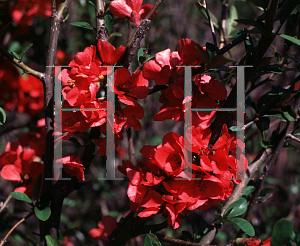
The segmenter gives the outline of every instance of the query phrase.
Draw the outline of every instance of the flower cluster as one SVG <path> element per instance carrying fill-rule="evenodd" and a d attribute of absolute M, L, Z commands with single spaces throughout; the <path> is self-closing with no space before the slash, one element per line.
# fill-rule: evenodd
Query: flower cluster
<path fill-rule="evenodd" d="M 184 115 L 185 102 L 184 93 L 184 78 L 183 76 L 184 70 L 183 66 L 203 66 L 203 61 L 199 52 L 197 51 L 201 50 L 205 53 L 205 49 L 193 41 L 188 39 L 181 39 L 179 42 L 180 46 L 177 51 L 173 52 L 169 49 L 160 52 L 155 55 L 155 61 L 153 60 L 148 61 L 144 66 L 143 71 L 143 76 L 147 79 L 155 81 L 156 85 L 168 85 L 167 89 L 163 90 L 159 100 L 163 104 L 158 114 L 153 117 L 154 120 L 161 121 L 167 119 L 171 119 L 179 121 L 184 121 Z M 221 82 L 206 75 L 201 75 L 197 69 L 193 69 L 192 86 L 192 108 L 199 108 L 203 109 L 208 108 L 216 108 L 221 106 L 219 102 L 225 99 L 227 94 L 226 88 L 222 84 Z M 207 128 L 210 124 L 212 119 L 215 114 L 215 111 L 192 111 L 192 124 L 195 126 L 200 126 L 203 128 Z"/>
<path fill-rule="evenodd" d="M 43 85 L 41 81 L 34 77 L 30 75 L 24 76 L 20 75 L 16 68 L 12 64 L 7 62 L 3 60 L 0 65 L 0 101 L 4 108 L 8 110 L 12 110 L 16 109 L 19 113 L 27 113 L 32 116 L 38 114 L 43 109 L 44 105 L 44 100 Z"/>
<path fill-rule="evenodd" d="M 107 84 L 107 75 L 110 71 L 105 66 L 113 66 L 118 61 L 125 51 L 125 47 L 121 46 L 116 49 L 107 42 L 99 40 L 97 45 L 101 60 L 96 56 L 96 46 L 87 47 L 83 52 L 78 53 L 70 64 L 71 70 L 63 70 L 61 73 L 61 79 L 64 87 L 62 93 L 65 100 L 63 108 L 77 108 L 81 111 L 69 112 L 62 111 L 62 132 L 70 132 L 65 138 L 67 138 L 75 132 L 83 132 L 92 127 L 105 126 L 107 115 L 106 109 L 108 105 L 104 89 L 112 84 Z M 114 86 L 112 90 L 117 96 L 118 99 L 115 104 L 115 116 L 114 123 L 108 122 L 114 126 L 114 132 L 122 140 L 121 131 L 123 126 L 127 129 L 132 126 L 136 130 L 141 130 L 141 125 L 137 119 L 143 118 L 144 113 L 142 108 L 135 100 L 144 98 L 149 94 L 147 89 L 148 81 L 144 79 L 141 72 L 139 71 L 131 75 L 126 68 L 121 68 L 115 71 L 114 78 Z M 104 129 L 103 134 L 105 134 L 105 127 L 101 127 Z"/>
<path fill-rule="evenodd" d="M 33 0 L 29 1 L 23 0 L 18 0 L 15 4 L 10 7 L 10 11 L 12 16 L 14 20 L 18 25 L 27 26 L 31 26 L 33 22 L 34 17 L 37 16 L 46 17 L 50 17 L 52 13 L 51 5 L 51 1 L 47 0 L 42 2 L 38 0 Z"/>
<path fill-rule="evenodd" d="M 43 164 L 38 156 L 36 156 L 34 149 L 26 148 L 22 147 L 19 143 L 15 142 L 9 142 L 5 148 L 5 152 L 0 155 L 0 165 L 1 175 L 3 179 L 10 180 L 16 186 L 15 191 L 24 193 L 31 197 L 33 193 L 33 187 L 37 178 L 43 171 Z"/>
<path fill-rule="evenodd" d="M 162 213 L 168 216 L 168 223 L 174 228 L 178 228 L 181 222 L 183 215 L 194 209 L 206 210 L 212 205 L 217 204 L 229 197 L 232 193 L 233 185 L 232 179 L 237 178 L 237 162 L 236 157 L 232 155 L 236 149 L 236 142 L 233 137 L 228 132 L 226 125 L 224 125 L 221 136 L 213 146 L 208 145 L 211 134 L 210 128 L 204 129 L 199 127 L 192 130 L 191 139 L 185 139 L 177 134 L 172 132 L 165 135 L 161 145 L 155 146 L 145 146 L 141 149 L 141 153 L 145 156 L 138 164 L 138 166 L 134 166 L 129 162 L 123 162 L 123 165 L 118 169 L 128 177 L 130 181 L 127 192 L 129 198 L 131 203 L 131 208 L 134 212 L 143 207 L 143 210 L 137 215 L 140 217 L 148 217 L 154 214 Z M 192 156 L 192 162 L 189 162 L 185 156 L 189 152 Z M 187 168 L 191 169 L 193 173 L 187 173 Z M 186 176 L 191 177 L 191 179 L 186 179 Z M 248 164 L 245 160 L 245 168 Z"/>

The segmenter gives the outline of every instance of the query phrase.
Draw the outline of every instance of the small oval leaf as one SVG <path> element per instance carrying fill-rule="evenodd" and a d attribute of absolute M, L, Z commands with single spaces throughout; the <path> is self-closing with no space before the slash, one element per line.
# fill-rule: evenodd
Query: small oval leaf
<path fill-rule="evenodd" d="M 85 22 L 74 22 L 69 24 L 71 25 L 84 28 L 91 30 L 95 30 L 94 29 L 89 23 Z"/>
<path fill-rule="evenodd" d="M 237 200 L 229 205 L 226 211 L 225 215 L 228 217 L 233 217 L 241 215 L 245 213 L 247 209 L 247 200 L 245 198 L 241 198 Z"/>
<path fill-rule="evenodd" d="M 49 235 L 46 235 L 45 237 L 47 244 L 47 246 L 59 246 L 59 244 L 57 240 Z"/>
<path fill-rule="evenodd" d="M 44 208 L 46 209 L 40 210 L 36 207 L 34 208 L 35 214 L 39 220 L 45 221 L 48 220 L 51 214 L 51 211 L 49 207 Z"/>
<path fill-rule="evenodd" d="M 111 15 L 105 15 L 104 18 L 105 27 L 106 27 L 110 35 L 112 33 L 113 27 L 113 20 Z"/>
<path fill-rule="evenodd" d="M 32 203 L 31 199 L 24 193 L 20 192 L 11 192 L 11 196 L 18 200 L 20 200 L 30 204 Z"/>
<path fill-rule="evenodd" d="M 233 218 L 227 221 L 237 226 L 242 230 L 248 235 L 252 237 L 253 236 L 255 235 L 255 232 L 253 227 L 249 222 L 244 219 L 240 218 Z"/>

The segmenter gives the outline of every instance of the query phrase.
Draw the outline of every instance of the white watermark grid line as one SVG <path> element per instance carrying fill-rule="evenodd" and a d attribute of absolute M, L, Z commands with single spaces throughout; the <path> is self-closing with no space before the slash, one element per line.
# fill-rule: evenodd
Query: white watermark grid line
<path fill-rule="evenodd" d="M 107 111 L 106 132 L 106 178 L 97 178 L 100 180 L 123 180 L 123 178 L 116 178 L 115 150 L 114 131 L 114 121 L 115 105 L 114 82 L 114 68 L 123 66 L 102 66 L 108 68 L 106 69 L 112 71 L 107 77 L 107 81 L 108 85 L 107 90 L 107 109 L 84 108 L 86 109 L 74 108 L 62 108 L 62 88 L 61 81 L 58 77 L 61 72 L 61 67 L 70 67 L 61 65 L 62 66 L 48 66 L 55 68 L 54 88 L 54 120 L 56 123 L 57 131 L 62 132 L 61 118 L 61 112 L 66 111 Z M 63 163 L 58 163 L 54 161 L 53 169 L 54 173 L 54 178 L 45 178 L 48 180 L 72 180 L 69 178 L 62 178 L 62 174 L 61 170 L 63 167 Z M 62 141 L 57 141 L 55 145 L 54 154 L 54 160 L 61 159 L 62 157 Z"/>

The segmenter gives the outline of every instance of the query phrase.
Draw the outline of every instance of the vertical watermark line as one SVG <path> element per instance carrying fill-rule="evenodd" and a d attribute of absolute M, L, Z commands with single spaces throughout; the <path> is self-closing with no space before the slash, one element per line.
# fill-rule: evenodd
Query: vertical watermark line
<path fill-rule="evenodd" d="M 238 130 L 236 134 L 237 134 L 237 144 L 236 148 L 237 148 L 236 154 L 237 164 L 237 169 L 241 172 L 240 174 L 243 180 L 245 169 L 245 161 L 243 157 L 242 159 L 242 152 L 239 152 L 239 149 L 244 151 L 245 147 L 245 137 L 244 128 L 243 128 L 245 124 L 244 120 L 245 118 L 245 68 L 248 67 L 253 67 L 251 66 L 229 66 L 232 67 L 236 67 L 237 71 L 237 82 L 236 80 L 237 86 L 237 126 Z M 239 138 L 242 141 L 238 141 Z"/>
<path fill-rule="evenodd" d="M 56 126 L 57 131 L 61 133 L 62 131 L 61 111 L 62 109 L 62 86 L 61 81 L 58 77 L 61 72 L 61 68 L 64 67 L 70 67 L 68 66 L 53 66 L 55 67 L 54 88 L 54 122 Z M 62 163 L 58 163 L 54 160 L 61 159 L 62 157 L 62 141 L 61 140 L 55 142 L 53 166 L 53 178 L 46 178 L 46 180 L 71 180 L 71 178 L 62 178 L 62 171 L 63 165 Z"/>
<path fill-rule="evenodd" d="M 114 120 L 115 112 L 115 98 L 114 87 L 115 83 L 114 78 L 114 71 L 116 66 L 105 66 L 107 69 L 107 106 L 106 135 L 106 178 L 98 178 L 98 180 L 123 180 L 123 178 L 116 178 L 116 174 L 115 143 L 114 129 L 115 123 L 115 118 Z"/>

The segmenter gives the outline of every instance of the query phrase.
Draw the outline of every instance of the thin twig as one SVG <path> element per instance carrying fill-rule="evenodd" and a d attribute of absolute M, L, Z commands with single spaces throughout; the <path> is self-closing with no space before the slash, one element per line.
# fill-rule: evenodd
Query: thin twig
<path fill-rule="evenodd" d="M 3 246 L 5 243 L 7 239 L 10 235 L 16 228 L 17 227 L 22 223 L 28 218 L 34 214 L 33 212 L 30 212 L 27 216 L 23 218 L 13 226 L 10 230 L 5 236 L 2 240 L 0 244 L 0 246 Z"/>
<path fill-rule="evenodd" d="M 0 214 L 2 212 L 12 197 L 10 194 L 5 201 L 0 209 Z"/>
<path fill-rule="evenodd" d="M 16 59 L 14 56 L 7 52 L 5 48 L 0 45 L 0 49 L 1 53 L 2 54 L 15 65 L 20 68 L 26 73 L 35 77 L 39 79 L 43 82 L 44 82 L 45 78 L 45 74 L 37 71 L 31 68 L 26 65 L 20 60 Z"/>
<path fill-rule="evenodd" d="M 300 143 L 300 138 L 298 138 L 291 134 L 287 134 L 287 137 L 289 137 L 294 140 Z M 0 212 L 1 212 L 1 211 L 0 210 Z"/>
<path fill-rule="evenodd" d="M 255 123 L 255 122 L 259 120 L 258 118 L 254 118 L 256 119 L 252 120 L 246 124 L 242 127 L 242 130 L 245 130 Z"/>
<path fill-rule="evenodd" d="M 214 24 L 213 21 L 210 16 L 209 12 L 207 8 L 206 1 L 204 0 L 202 0 L 202 3 L 200 4 L 205 10 L 210 26 L 213 39 L 215 49 L 216 51 L 220 50 L 218 48 L 216 36 L 214 28 Z"/>

